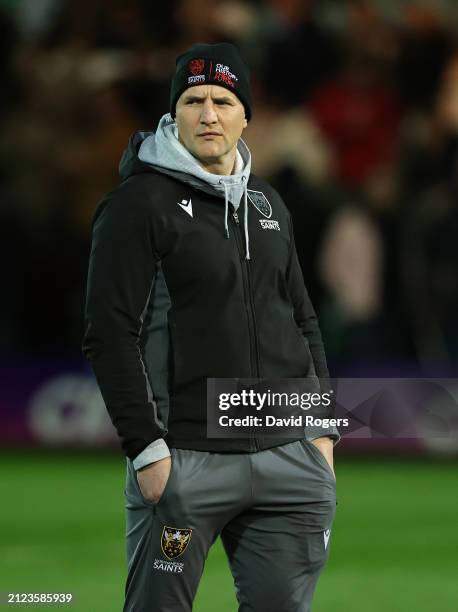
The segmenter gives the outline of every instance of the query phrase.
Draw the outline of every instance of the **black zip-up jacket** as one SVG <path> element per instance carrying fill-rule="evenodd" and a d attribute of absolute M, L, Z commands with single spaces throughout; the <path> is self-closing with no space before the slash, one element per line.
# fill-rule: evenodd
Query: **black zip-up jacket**
<path fill-rule="evenodd" d="M 221 198 L 192 187 L 136 159 L 132 165 L 129 177 L 102 199 L 95 211 L 88 278 L 83 353 L 91 363 L 112 421 L 121 439 L 125 454 L 133 459 L 154 440 L 163 437 L 170 447 L 223 452 L 251 452 L 285 443 L 293 440 L 256 437 L 241 439 L 209 439 L 206 434 L 206 379 L 240 377 L 296 378 L 314 373 L 321 378 L 328 377 L 325 355 L 316 316 L 305 287 L 295 248 L 291 217 L 279 194 L 266 182 L 251 173 L 248 185 L 248 195 L 254 191 L 263 193 L 273 209 L 268 224 L 262 213 L 250 201 L 248 218 L 250 259 L 245 259 L 245 241 L 242 215 L 229 214 L 229 238 L 222 222 L 223 202 Z M 193 215 L 188 214 L 179 203 L 192 200 Z M 326 429 L 320 435 L 332 435 L 332 430 Z"/>

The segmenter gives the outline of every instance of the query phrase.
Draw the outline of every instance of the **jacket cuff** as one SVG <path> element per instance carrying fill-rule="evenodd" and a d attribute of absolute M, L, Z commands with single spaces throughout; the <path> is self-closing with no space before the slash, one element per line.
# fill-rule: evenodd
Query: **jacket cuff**
<path fill-rule="evenodd" d="M 159 438 L 150 444 L 138 455 L 137 455 L 133 461 L 133 466 L 136 471 L 150 464 L 170 456 L 170 451 L 166 443 L 163 438 Z"/>
<path fill-rule="evenodd" d="M 332 439 L 334 443 L 334 446 L 340 441 L 341 437 L 339 432 L 336 427 L 329 427 L 325 428 L 316 426 L 308 426 L 305 430 L 305 440 L 311 441 L 320 437 L 324 437 L 326 436 Z"/>

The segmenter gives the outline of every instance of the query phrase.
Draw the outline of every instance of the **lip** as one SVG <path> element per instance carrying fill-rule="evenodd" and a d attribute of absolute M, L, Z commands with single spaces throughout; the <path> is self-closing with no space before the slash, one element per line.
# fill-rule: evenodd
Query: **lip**
<path fill-rule="evenodd" d="M 197 135 L 200 137 L 213 136 L 221 136 L 221 134 L 216 132 L 208 132 Z"/>

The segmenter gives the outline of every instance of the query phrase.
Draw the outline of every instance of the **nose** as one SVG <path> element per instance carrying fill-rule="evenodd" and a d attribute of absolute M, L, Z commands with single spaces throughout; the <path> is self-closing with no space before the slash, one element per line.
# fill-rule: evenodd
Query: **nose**
<path fill-rule="evenodd" d="M 212 99 L 209 97 L 205 99 L 202 109 L 200 120 L 202 124 L 208 125 L 212 124 L 217 123 L 218 119 L 214 103 Z"/>

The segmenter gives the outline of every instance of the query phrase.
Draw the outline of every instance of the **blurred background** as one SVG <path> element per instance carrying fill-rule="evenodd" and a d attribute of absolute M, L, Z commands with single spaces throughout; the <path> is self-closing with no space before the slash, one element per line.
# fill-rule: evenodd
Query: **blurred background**
<path fill-rule="evenodd" d="M 123 494 L 124 460 L 97 388 L 80 350 L 92 213 L 103 194 L 118 183 L 117 164 L 131 132 L 140 129 L 154 130 L 161 115 L 168 111 L 169 87 L 176 56 L 194 42 L 235 42 L 251 68 L 255 112 L 244 136 L 253 154 L 253 171 L 270 181 L 282 195 L 293 216 L 300 262 L 320 322 L 333 377 L 457 377 L 458 351 L 458 6 L 454 0 L 167 0 L 90 0 L 0 0 L 0 248 L 2 280 L 0 307 L 0 471 L 3 494 L 0 515 L 0 591 L 74 592 L 76 610 L 120 610 L 125 576 Z M 433 440 L 343 441 L 336 448 L 339 503 L 331 559 L 318 587 L 314 611 L 323 612 L 339 608 L 353 612 L 458 610 L 457 448 Z M 199 612 L 236 610 L 229 571 L 219 542 L 210 553 L 195 608 Z"/>

